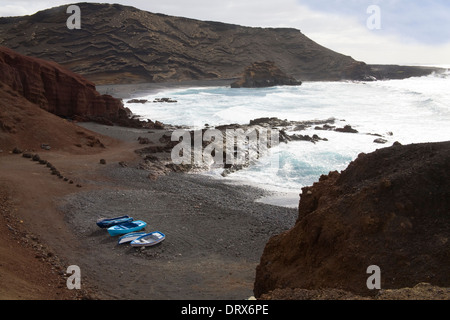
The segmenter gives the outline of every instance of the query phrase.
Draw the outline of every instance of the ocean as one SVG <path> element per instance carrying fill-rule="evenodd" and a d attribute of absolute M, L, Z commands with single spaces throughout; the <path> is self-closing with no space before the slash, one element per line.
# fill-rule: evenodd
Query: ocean
<path fill-rule="evenodd" d="M 297 207 L 302 187 L 311 185 L 318 180 L 320 176 L 334 170 L 341 171 L 362 152 L 369 153 L 381 148 L 390 146 L 397 141 L 403 144 L 446 141 L 450 140 L 450 71 L 446 73 L 408 79 L 367 82 L 305 82 L 300 86 L 286 86 L 252 89 L 234 89 L 225 86 L 185 87 L 163 89 L 137 93 L 133 98 L 150 100 L 145 104 L 124 103 L 132 112 L 144 119 L 158 120 L 166 124 L 190 126 L 195 129 L 233 123 L 248 124 L 250 120 L 265 117 L 275 117 L 292 121 L 322 120 L 334 119 L 336 128 L 350 125 L 359 133 L 342 133 L 334 131 L 320 131 L 313 128 L 296 133 L 311 135 L 315 134 L 328 140 L 315 143 L 300 141 L 282 143 L 271 151 L 267 157 L 261 159 L 254 165 L 223 177 L 220 174 L 223 170 L 213 170 L 203 173 L 231 184 L 235 184 L 256 186 L 274 192 L 272 196 L 260 200 L 264 202 L 289 207 Z M 152 100 L 163 97 L 172 98 L 177 103 L 152 103 Z M 387 142 L 383 144 L 373 143 L 377 137 L 372 134 L 381 135 Z M 272 166 L 275 156 L 279 165 Z"/>

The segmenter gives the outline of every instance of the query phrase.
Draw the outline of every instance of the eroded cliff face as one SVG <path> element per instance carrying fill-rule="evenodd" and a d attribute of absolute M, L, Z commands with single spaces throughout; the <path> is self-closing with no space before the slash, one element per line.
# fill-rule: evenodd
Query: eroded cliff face
<path fill-rule="evenodd" d="M 126 117 L 127 111 L 124 109 L 121 101 L 108 95 L 102 95 L 96 91 L 93 83 L 55 63 L 22 55 L 15 52 L 5 47 L 0 47 L 0 82 L 5 84 L 32 103 L 38 105 L 43 109 L 56 115 L 62 117 L 72 118 L 76 117 L 83 120 L 89 120 L 102 119 L 113 121 Z"/>
<path fill-rule="evenodd" d="M 291 230 L 270 239 L 266 246 L 257 269 L 254 290 L 257 297 L 276 289 L 296 288 L 313 290 L 322 289 L 339 289 L 362 295 L 374 295 L 379 291 L 367 289 L 366 282 L 370 275 L 366 273 L 368 266 L 377 265 L 381 270 L 381 289 L 411 288 L 423 282 L 442 287 L 450 287 L 450 174 L 450 142 L 402 146 L 398 145 L 378 150 L 370 154 L 362 154 L 341 173 L 335 172 L 322 176 L 319 182 L 303 189 L 299 206 L 299 218 Z"/>

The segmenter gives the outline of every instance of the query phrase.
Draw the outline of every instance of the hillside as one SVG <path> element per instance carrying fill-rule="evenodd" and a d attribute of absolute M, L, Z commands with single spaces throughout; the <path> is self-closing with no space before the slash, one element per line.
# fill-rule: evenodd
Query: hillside
<path fill-rule="evenodd" d="M 29 16 L 0 18 L 0 45 L 8 47 L 20 53 L 56 62 L 98 84 L 114 83 L 157 82 L 180 80 L 205 79 L 226 79 L 238 77 L 247 66 L 256 61 L 270 60 L 290 75 L 300 80 L 321 80 L 362 79 L 372 74 L 371 70 L 364 63 L 328 49 L 316 43 L 297 30 L 289 28 L 257 28 L 207 21 L 202 21 L 147 12 L 129 6 L 104 4 L 80 3 L 82 25 L 80 30 L 69 30 L 65 24 L 69 16 L 66 12 L 67 6 L 62 6 L 38 12 Z"/>

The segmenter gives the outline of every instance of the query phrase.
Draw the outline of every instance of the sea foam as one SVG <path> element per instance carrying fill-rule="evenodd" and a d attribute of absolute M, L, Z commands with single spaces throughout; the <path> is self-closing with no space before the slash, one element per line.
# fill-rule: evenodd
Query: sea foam
<path fill-rule="evenodd" d="M 126 104 L 133 112 L 145 119 L 157 120 L 167 124 L 191 126 L 193 128 L 201 128 L 206 124 L 213 126 L 235 123 L 240 124 L 248 124 L 250 120 L 263 117 L 274 117 L 294 121 L 336 119 L 335 126 L 340 127 L 350 125 L 359 133 L 344 133 L 310 129 L 298 133 L 311 135 L 316 134 L 329 141 L 320 141 L 315 144 L 303 141 L 292 142 L 281 144 L 271 151 L 271 155 L 252 166 L 236 172 L 223 178 L 218 171 L 205 173 L 222 179 L 229 183 L 248 184 L 264 188 L 280 195 L 265 201 L 278 205 L 296 206 L 301 188 L 313 184 L 323 174 L 336 170 L 343 170 L 362 152 L 368 153 L 380 148 L 390 146 L 396 141 L 403 144 L 446 141 L 450 138 L 450 77 L 448 73 L 411 79 L 368 82 L 306 82 L 301 86 L 252 89 L 233 89 L 229 87 L 211 87 L 173 88 L 149 94 L 141 94 L 137 98 L 151 100 L 162 97 L 169 97 L 179 102 L 171 104 L 164 103 Z M 379 135 L 388 142 L 382 145 L 373 142 Z M 274 169 L 271 165 L 272 157 L 277 157 L 279 167 Z"/>

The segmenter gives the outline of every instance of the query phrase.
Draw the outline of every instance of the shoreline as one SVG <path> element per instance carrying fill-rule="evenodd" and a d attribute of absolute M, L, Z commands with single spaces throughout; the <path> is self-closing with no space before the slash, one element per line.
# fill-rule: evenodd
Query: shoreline
<path fill-rule="evenodd" d="M 228 185 L 222 181 L 203 175 L 187 173 L 172 173 L 160 176 L 155 181 L 148 179 L 148 171 L 140 169 L 131 163 L 124 167 L 105 159 L 107 164 L 97 170 L 105 179 L 95 191 L 83 192 L 65 198 L 62 210 L 66 216 L 66 221 L 76 233 L 77 239 L 93 253 L 86 260 L 83 269 L 94 273 L 100 287 L 105 288 L 110 298 L 129 299 L 245 299 L 252 296 L 254 273 L 263 249 L 269 238 L 292 227 L 297 217 L 297 210 L 259 203 L 255 201 L 268 194 L 265 190 L 244 186 Z M 147 231 L 160 231 L 166 234 L 166 240 L 156 247 L 141 249 L 116 244 L 117 239 L 111 237 L 93 223 L 99 216 L 100 212 L 108 212 L 110 217 L 125 214 L 148 222 Z M 90 124 L 84 124 L 91 130 L 112 136 L 121 135 L 122 139 L 131 143 L 140 134 L 139 130 Z M 134 273 L 125 272 L 131 262 Z M 123 288 L 123 292 L 115 293 L 115 286 Z M 110 282 L 111 277 L 117 279 L 115 284 Z M 90 181 L 95 186 L 100 182 Z M 98 270 L 99 264 L 103 271 Z"/>
<path fill-rule="evenodd" d="M 214 179 L 219 183 L 223 183 L 229 185 L 234 185 L 240 187 L 248 187 L 263 190 L 266 194 L 255 200 L 257 202 L 277 206 L 298 209 L 299 195 L 300 191 L 292 190 L 291 192 L 271 190 L 256 186 L 255 183 L 246 183 L 242 181 L 230 180 L 223 180 L 222 176 L 209 174 L 209 172 L 186 172 L 186 174 L 194 174 L 202 176 L 209 179 Z M 143 137 L 148 139 L 155 144 L 164 133 L 171 132 L 171 130 L 154 130 L 130 128 L 116 126 L 112 127 L 90 122 L 86 122 L 84 123 L 78 123 L 78 125 L 89 130 L 126 142 L 133 142 L 138 141 L 139 137 Z"/>
<path fill-rule="evenodd" d="M 261 190 L 245 187 L 229 186 L 219 181 L 195 174 L 175 173 L 150 181 L 143 170 L 112 164 L 101 169 L 101 174 L 107 177 L 109 181 L 92 191 L 78 193 L 64 198 L 60 209 L 65 213 L 66 221 L 81 244 L 90 254 L 77 263 L 86 274 L 92 274 L 96 284 L 104 293 L 106 299 L 168 299 L 172 300 L 199 299 L 215 300 L 232 299 L 245 299 L 253 295 L 254 274 L 264 247 L 270 237 L 287 230 L 293 226 L 297 217 L 297 210 L 255 203 L 256 199 L 265 193 Z M 154 247 L 139 249 L 117 244 L 117 237 L 112 237 L 95 225 L 94 221 L 101 216 L 101 212 L 114 216 L 127 214 L 147 222 L 146 231 L 160 231 L 166 234 L 166 241 Z"/>
<path fill-rule="evenodd" d="M 83 268 L 89 269 L 100 264 L 104 270 L 103 274 L 93 270 L 99 282 L 111 294 L 115 286 L 108 281 L 111 276 L 120 280 L 118 285 L 128 291 L 107 298 L 132 299 L 219 299 L 246 299 L 253 295 L 253 284 L 256 268 L 264 248 L 269 238 L 290 229 L 294 225 L 298 215 L 298 209 L 269 204 L 260 200 L 274 196 L 272 192 L 259 188 L 231 183 L 207 175 L 194 173 L 171 173 L 159 176 L 155 181 L 148 178 L 149 170 L 138 169 L 138 162 L 130 162 L 124 167 L 105 158 L 107 164 L 98 168 L 98 174 L 104 179 L 100 187 L 93 191 L 77 193 L 62 200 L 65 204 L 61 209 L 66 214 L 66 221 L 76 233 L 77 238 L 94 253 Z M 147 231 L 160 231 L 166 234 L 166 240 L 158 246 L 139 250 L 125 245 L 117 246 L 116 240 L 97 228 L 92 222 L 100 217 L 98 212 L 110 212 L 109 216 L 129 214 L 135 218 L 148 222 Z M 93 123 L 78 124 L 92 131 L 115 138 L 136 146 L 138 136 L 145 136 L 154 142 L 166 130 L 131 129 L 117 126 L 110 127 Z M 153 293 L 149 295 L 146 285 L 138 280 L 146 277 L 151 280 Z M 128 259 L 132 259 L 134 274 L 124 272 Z M 97 181 L 91 181 L 92 185 L 98 185 Z M 162 280 L 157 274 L 165 274 Z M 179 287 L 174 292 L 173 286 Z"/>
<path fill-rule="evenodd" d="M 31 233 L 38 235 L 39 242 L 51 252 L 51 256 L 60 258 L 63 263 L 59 269 L 59 275 L 63 280 L 65 269 L 70 265 L 79 265 L 82 275 L 82 282 L 83 298 L 108 300 L 115 299 L 158 300 L 243 300 L 252 296 L 256 269 L 265 246 L 270 237 L 285 231 L 293 226 L 298 215 L 297 209 L 279 207 L 256 202 L 260 198 L 269 194 L 263 190 L 245 186 L 230 185 L 206 176 L 187 173 L 170 173 L 153 180 L 148 177 L 149 171 L 138 168 L 143 159 L 134 151 L 142 146 L 135 138 L 142 130 L 93 124 L 89 130 L 114 138 L 121 137 L 121 142 L 107 143 L 105 148 L 86 155 L 72 154 L 54 150 L 41 152 L 41 157 L 55 164 L 61 172 L 73 178 L 80 187 L 66 183 L 50 174 L 49 169 L 19 155 L 9 154 L 0 158 L 6 171 L 2 172 L 2 179 L 14 187 L 14 200 L 17 204 L 17 219 L 23 222 L 22 226 Z M 141 249 L 117 244 L 117 237 L 110 237 L 106 230 L 98 228 L 95 222 L 99 217 L 110 217 L 129 213 L 135 220 L 142 219 L 148 223 L 145 231 L 160 231 L 166 234 L 166 240 L 157 246 Z M 63 282 L 54 291 L 68 293 Z M 99 159 L 104 159 L 107 164 L 100 164 Z M 17 288 L 11 287 L 10 294 Z M 24 183 L 32 176 L 31 182 Z"/>

